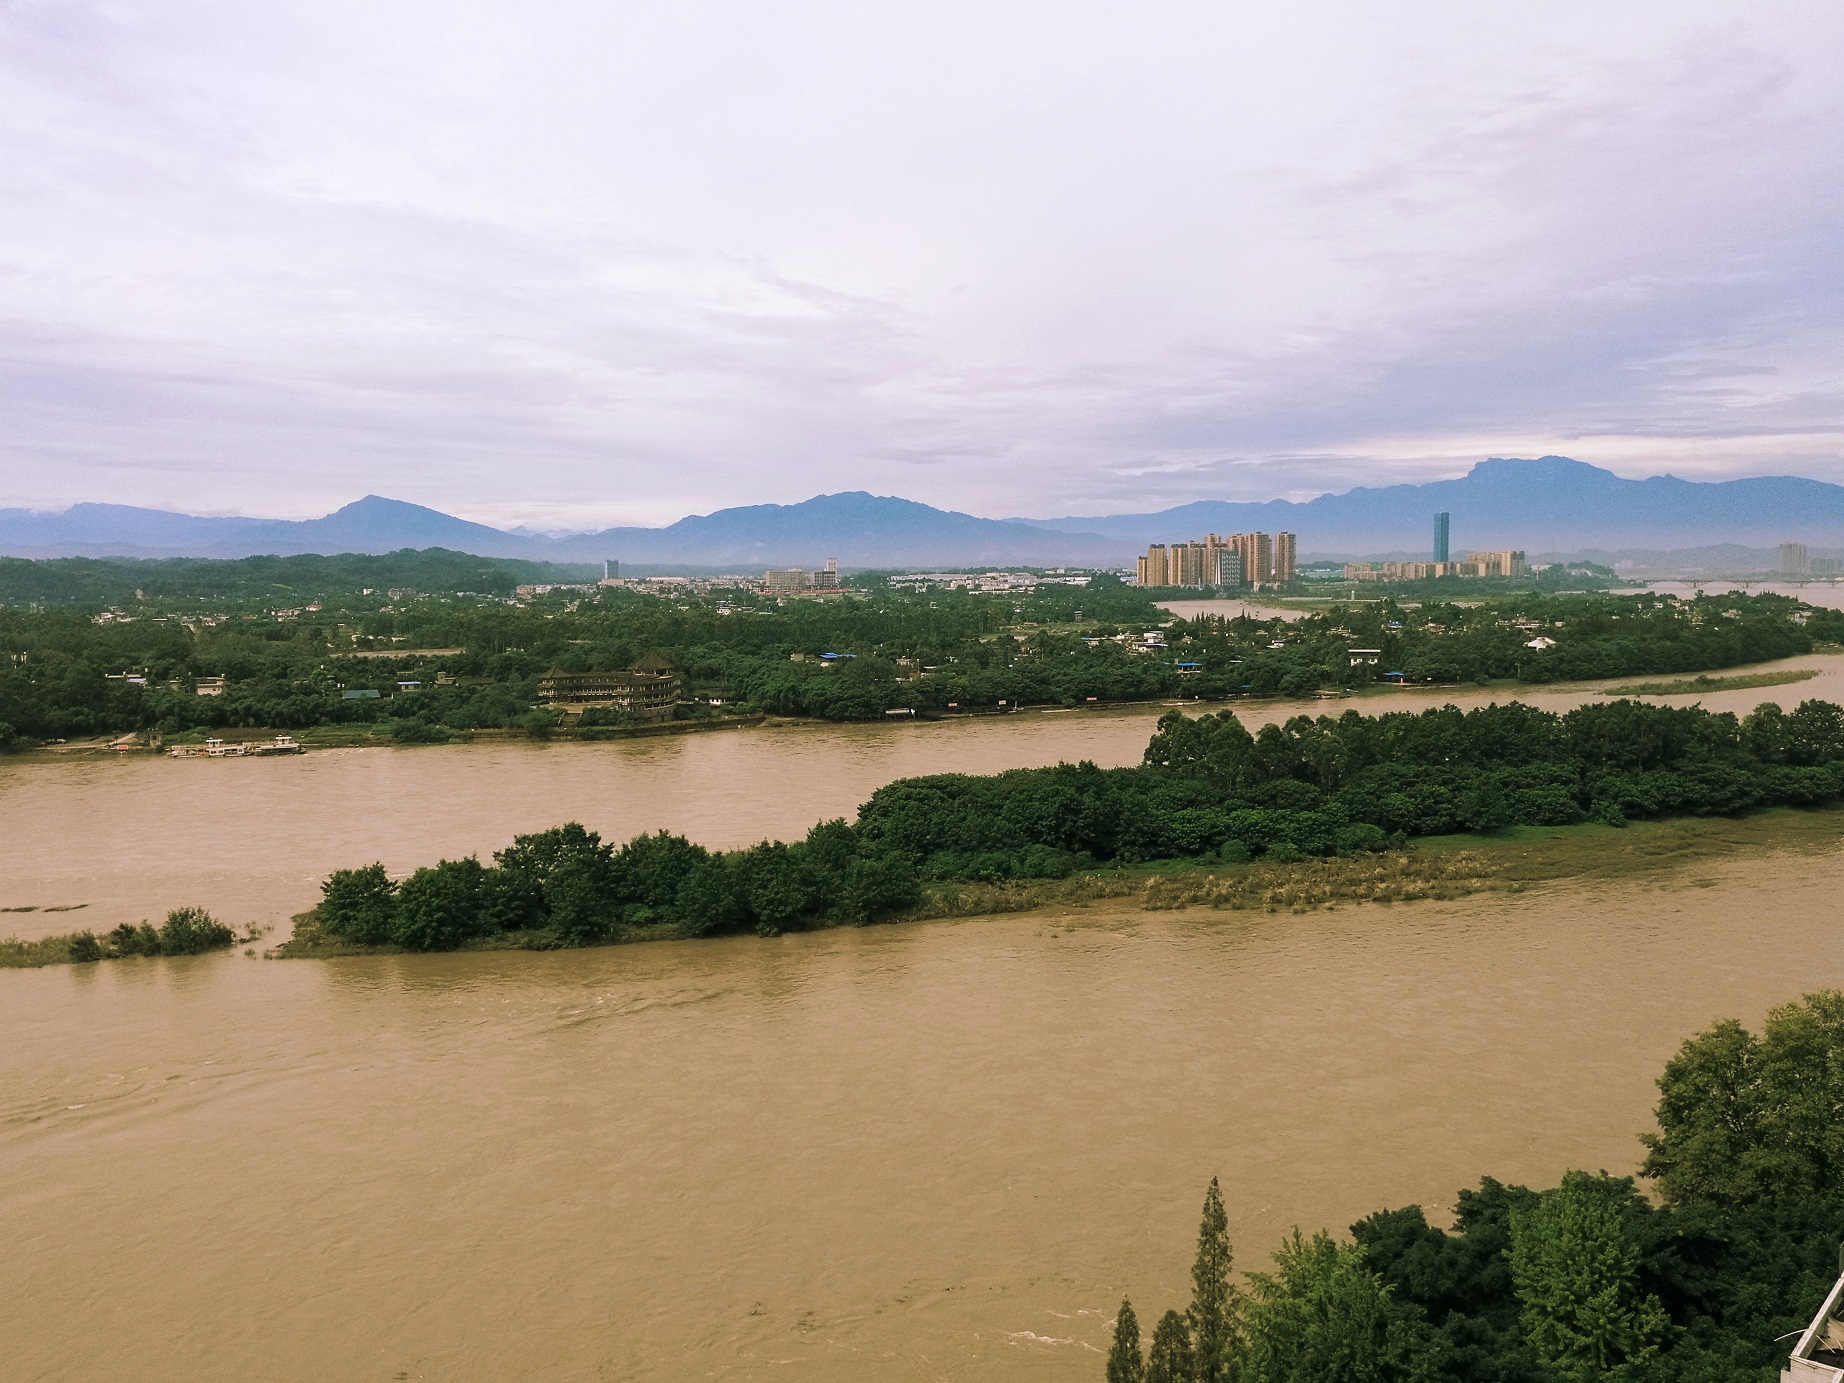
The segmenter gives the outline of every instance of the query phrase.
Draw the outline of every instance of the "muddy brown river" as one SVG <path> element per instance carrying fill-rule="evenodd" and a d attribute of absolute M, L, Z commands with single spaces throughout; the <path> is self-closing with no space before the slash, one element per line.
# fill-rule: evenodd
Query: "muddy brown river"
<path fill-rule="evenodd" d="M 269 961 L 239 954 L 0 973 L 0 1376 L 23 1379 L 1092 1380 L 1122 1291 L 1148 1316 L 1181 1303 L 1202 1188 L 1222 1176 L 1240 1265 L 1257 1267 L 1290 1226 L 1342 1228 L 1367 1210 L 1419 1200 L 1437 1213 L 1482 1174 L 1549 1184 L 1568 1166 L 1631 1170 L 1661 1064 L 1688 1032 L 1844 979 L 1840 853 L 1787 851 L 1744 856 L 1652 880 L 1310 914 L 1143 913 L 1110 903 L 1074 912 L 560 953 Z M 9 762 L 0 771 L 0 904 L 91 906 L 70 914 L 5 914 L 23 933 L 198 901 L 235 920 L 286 918 L 327 867 L 376 857 L 399 869 L 575 815 L 613 836 L 665 825 L 718 845 L 798 832 L 902 773 L 1139 755 L 1150 713 L 1027 715 L 971 724 L 764 731 L 611 744 L 332 751 L 294 760 Z M 1709 700 L 1839 695 L 1836 659 L 1816 681 Z"/>

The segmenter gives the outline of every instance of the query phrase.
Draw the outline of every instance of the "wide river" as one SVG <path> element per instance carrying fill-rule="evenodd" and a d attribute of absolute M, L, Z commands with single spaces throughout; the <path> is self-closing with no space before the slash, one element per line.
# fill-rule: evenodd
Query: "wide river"
<path fill-rule="evenodd" d="M 1752 854 L 1655 880 L 1306 915 L 1148 914 L 1113 904 L 1064 913 L 573 952 L 274 962 L 240 954 L 0 973 L 0 1373 L 10 1379 L 1097 1379 L 1113 1306 L 1129 1290 L 1146 1318 L 1180 1300 L 1204 1184 L 1222 1176 L 1241 1266 L 1255 1267 L 1290 1226 L 1341 1228 L 1375 1207 L 1423 1201 L 1436 1216 L 1482 1174 L 1549 1184 L 1567 1167 L 1632 1169 L 1660 1066 L 1683 1037 L 1723 1015 L 1757 1022 L 1768 1005 L 1844 979 L 1843 854 Z M 135 919 L 194 901 L 233 921 L 285 922 L 329 867 L 380 858 L 396 870 L 574 816 L 614 837 L 666 826 L 718 846 L 798 833 L 901 774 L 1138 756 L 1158 708 L 899 726 L 774 728 L 631 742 L 316 752 L 290 761 L 0 760 L 0 906 L 82 910 L 4 914 L 18 934 Z M 1814 681 L 1704 699 L 1723 708 L 1844 694 L 1844 659 L 1810 658 Z M 1486 700 L 1486 694 L 1402 692 L 1342 702 L 1245 708 L 1250 717 Z M 1555 687 L 1527 699 L 1562 708 L 1596 692 Z"/>

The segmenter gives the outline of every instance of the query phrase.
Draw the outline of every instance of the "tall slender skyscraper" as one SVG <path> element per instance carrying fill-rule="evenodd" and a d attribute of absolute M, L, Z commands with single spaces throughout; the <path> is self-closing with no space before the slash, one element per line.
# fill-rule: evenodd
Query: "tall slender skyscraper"
<path fill-rule="evenodd" d="M 1277 533 L 1274 538 L 1272 549 L 1272 565 L 1271 580 L 1284 585 L 1294 580 L 1296 561 L 1296 535 L 1292 533 Z"/>
<path fill-rule="evenodd" d="M 1450 517 L 1448 512 L 1438 512 L 1434 517 L 1432 562 L 1445 563 L 1450 560 L 1449 525 Z"/>

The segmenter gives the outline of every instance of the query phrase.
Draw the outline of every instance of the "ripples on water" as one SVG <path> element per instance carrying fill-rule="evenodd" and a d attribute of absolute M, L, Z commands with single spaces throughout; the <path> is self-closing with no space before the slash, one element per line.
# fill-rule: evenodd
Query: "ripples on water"
<path fill-rule="evenodd" d="M 1768 1004 L 1844 977 L 1835 912 L 1837 857 L 1789 854 L 1707 868 L 1682 887 L 1622 885 L 1306 915 L 1073 913 L 573 952 L 266 962 L 232 955 L 0 974 L 8 1046 L 0 1072 L 0 1330 L 14 1376 L 30 1378 L 703 1378 L 1092 1380 L 1122 1290 L 1152 1314 L 1181 1301 L 1202 1186 L 1222 1175 L 1241 1264 L 1255 1267 L 1292 1223 L 1340 1228 L 1369 1209 L 1421 1200 L 1438 1211 L 1482 1173 L 1549 1183 L 1567 1166 L 1631 1168 L 1660 1065 L 1683 1035 L 1724 1014 L 1757 1020 Z"/>

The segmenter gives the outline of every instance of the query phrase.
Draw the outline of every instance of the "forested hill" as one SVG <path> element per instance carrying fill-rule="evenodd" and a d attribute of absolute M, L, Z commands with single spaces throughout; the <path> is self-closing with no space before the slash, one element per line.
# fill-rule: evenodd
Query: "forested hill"
<path fill-rule="evenodd" d="M 258 556 L 230 560 L 186 557 L 152 559 L 75 557 L 38 560 L 0 557 L 0 606 L 59 604 L 100 607 L 130 604 L 140 600 L 209 603 L 216 606 L 255 602 L 294 606 L 376 590 L 403 588 L 435 593 L 474 592 L 508 597 L 519 584 L 582 582 L 600 577 L 601 566 L 486 557 L 439 548 L 401 550 L 380 555 L 347 553 L 338 555 Z"/>

